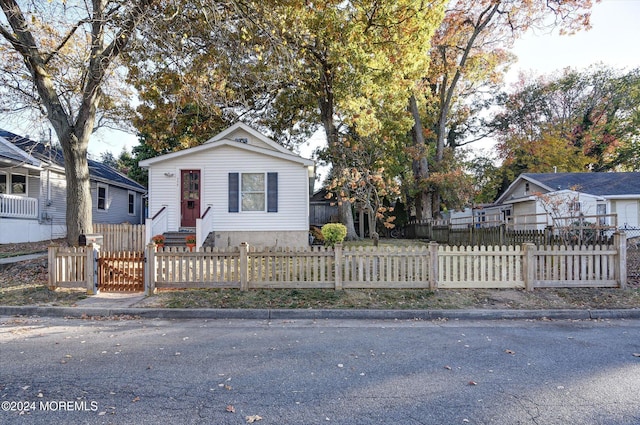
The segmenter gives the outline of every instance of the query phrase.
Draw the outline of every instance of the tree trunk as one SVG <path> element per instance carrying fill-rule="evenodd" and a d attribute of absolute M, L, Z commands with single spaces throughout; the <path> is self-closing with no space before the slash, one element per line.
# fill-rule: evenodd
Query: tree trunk
<path fill-rule="evenodd" d="M 341 222 L 347 229 L 347 233 L 346 240 L 355 240 L 359 238 L 355 230 L 355 227 L 351 201 L 343 200 L 339 206 L 339 213 Z"/>
<path fill-rule="evenodd" d="M 321 118 L 327 139 L 327 143 L 329 150 L 335 152 L 339 143 L 338 136 L 334 121 L 334 109 L 333 88 L 332 84 L 333 80 L 331 66 L 327 63 L 323 63 L 321 79 L 322 85 L 321 95 L 319 99 L 319 103 Z M 355 228 L 351 202 L 346 199 L 341 199 L 338 193 L 339 206 L 338 207 L 341 223 L 347 228 L 346 240 L 354 240 L 358 238 Z M 333 164 L 334 172 L 339 173 L 343 166 L 335 159 L 338 155 L 332 155 L 334 158 Z"/>
<path fill-rule="evenodd" d="M 409 100 L 409 108 L 414 120 L 414 124 L 412 131 L 413 146 L 415 150 L 415 155 L 412 162 L 414 181 L 418 190 L 415 200 L 416 220 L 423 220 L 432 218 L 432 198 L 426 182 L 429 176 L 429 171 L 426 145 L 423 133 L 423 128 L 415 96 L 412 95 Z"/>
<path fill-rule="evenodd" d="M 66 212 L 67 234 L 67 242 L 71 245 L 78 245 L 79 235 L 93 232 L 92 221 L 92 200 L 90 187 L 89 170 L 87 157 L 88 136 L 84 137 L 87 141 L 79 141 L 75 135 L 71 135 L 69 141 L 60 141 L 63 148 L 65 160 L 65 173 L 67 185 L 67 194 L 66 199 L 67 205 Z M 108 206 L 108 198 L 106 201 Z"/>

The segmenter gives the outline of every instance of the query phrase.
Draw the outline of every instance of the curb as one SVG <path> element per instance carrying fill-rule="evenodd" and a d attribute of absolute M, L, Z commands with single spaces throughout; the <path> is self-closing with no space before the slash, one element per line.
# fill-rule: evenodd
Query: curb
<path fill-rule="evenodd" d="M 27 316 L 77 318 L 96 317 L 131 316 L 153 319 L 241 319 L 264 320 L 323 319 L 352 320 L 588 320 L 611 319 L 640 319 L 640 309 L 592 310 L 431 310 L 339 310 L 331 309 L 317 310 L 307 309 L 303 310 L 289 309 L 189 309 L 143 308 L 57 307 L 17 306 L 0 306 L 0 316 Z"/>

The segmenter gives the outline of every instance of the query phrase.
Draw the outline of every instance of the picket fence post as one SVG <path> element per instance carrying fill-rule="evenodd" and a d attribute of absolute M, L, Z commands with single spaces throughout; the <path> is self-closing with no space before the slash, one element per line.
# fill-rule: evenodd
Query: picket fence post
<path fill-rule="evenodd" d="M 85 251 L 85 279 L 86 283 L 87 295 L 96 295 L 98 291 L 97 284 L 97 263 L 96 265 L 99 249 L 99 245 L 90 244 L 90 245 L 84 247 Z"/>
<path fill-rule="evenodd" d="M 335 277 L 335 290 L 343 290 L 342 275 L 342 261 L 343 263 L 342 255 L 342 243 L 337 243 L 334 248 L 334 255 Z"/>
<path fill-rule="evenodd" d="M 438 289 L 439 272 L 438 267 L 438 243 L 433 241 L 429 243 L 429 255 L 430 259 L 429 274 L 429 286 L 430 290 L 434 291 Z"/>
<path fill-rule="evenodd" d="M 246 291 L 249 289 L 248 286 L 248 250 L 249 246 L 247 242 L 242 242 L 240 245 L 240 266 L 239 264 L 240 270 L 240 291 Z"/>
<path fill-rule="evenodd" d="M 145 269 L 144 278 L 145 296 L 149 296 L 153 294 L 155 290 L 155 278 L 156 274 L 155 253 L 155 244 L 147 244 L 145 250 Z"/>
<path fill-rule="evenodd" d="M 56 259 L 59 247 L 57 244 L 50 244 L 48 248 L 48 271 L 49 289 L 55 289 L 56 287 L 57 272 L 56 267 Z"/>
<path fill-rule="evenodd" d="M 627 258 L 626 260 L 627 247 L 626 234 L 620 231 L 615 233 L 614 234 L 614 246 L 617 252 L 618 260 L 615 265 L 615 272 L 616 276 L 619 281 L 619 286 L 622 290 L 626 288 L 627 280 Z"/>
<path fill-rule="evenodd" d="M 522 266 L 523 279 L 524 281 L 526 291 L 533 291 L 534 287 L 535 275 L 534 265 L 535 267 L 534 251 L 536 247 L 534 244 L 528 243 L 524 243 L 522 246 L 523 255 L 522 256 L 523 261 Z"/>

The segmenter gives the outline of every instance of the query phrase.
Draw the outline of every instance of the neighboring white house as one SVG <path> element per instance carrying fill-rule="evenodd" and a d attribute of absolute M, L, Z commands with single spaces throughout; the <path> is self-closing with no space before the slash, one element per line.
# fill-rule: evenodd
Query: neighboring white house
<path fill-rule="evenodd" d="M 309 239 L 309 208 L 310 186 L 314 176 L 314 162 L 296 155 L 244 123 L 237 123 L 199 146 L 141 161 L 140 166 L 149 169 L 149 218 L 147 222 L 147 241 L 154 235 L 177 231 L 195 231 L 198 247 L 206 241 L 220 247 L 236 246 L 243 242 L 260 246 L 307 246 Z"/>
<path fill-rule="evenodd" d="M 64 172 L 64 162 L 61 151 L 47 143 L 39 142 L 19 136 L 8 131 L 0 130 L 0 243 L 32 242 L 66 237 L 66 180 Z M 93 222 L 98 223 L 120 223 L 127 222 L 138 225 L 142 220 L 144 187 L 115 170 L 101 163 L 89 160 L 90 185 L 93 202 Z"/>
<path fill-rule="evenodd" d="M 519 221 L 512 222 L 516 228 L 540 228 L 551 222 L 545 209 L 544 202 L 557 202 L 561 214 L 575 216 L 602 216 L 608 214 L 617 214 L 617 222 L 607 222 L 606 224 L 623 229 L 638 229 L 640 225 L 640 173 L 633 172 L 590 173 L 525 173 L 520 175 L 497 200 L 494 206 L 487 211 L 502 211 L 506 217 L 517 217 Z"/>

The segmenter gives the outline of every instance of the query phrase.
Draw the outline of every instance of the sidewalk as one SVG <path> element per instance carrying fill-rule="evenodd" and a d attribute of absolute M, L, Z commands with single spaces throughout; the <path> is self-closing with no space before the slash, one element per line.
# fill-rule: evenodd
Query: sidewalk
<path fill-rule="evenodd" d="M 0 265 L 17 263 L 18 262 L 25 261 L 42 258 L 47 258 L 47 252 L 40 252 L 31 254 L 16 256 L 4 258 L 0 258 Z"/>
<path fill-rule="evenodd" d="M 76 303 L 77 307 L 86 308 L 105 308 L 109 309 L 118 308 L 130 308 L 145 298 L 144 294 L 139 292 L 129 293 L 98 292 L 97 295 L 90 296 Z"/>

